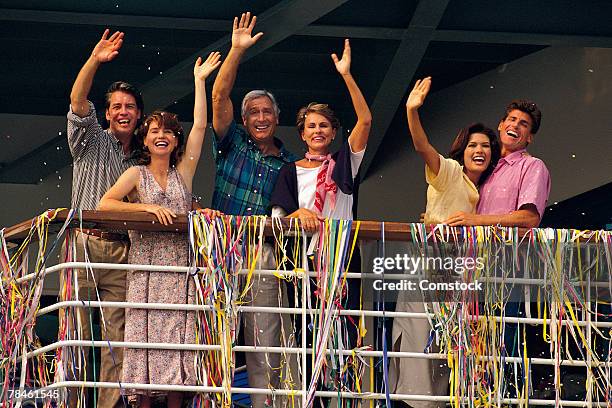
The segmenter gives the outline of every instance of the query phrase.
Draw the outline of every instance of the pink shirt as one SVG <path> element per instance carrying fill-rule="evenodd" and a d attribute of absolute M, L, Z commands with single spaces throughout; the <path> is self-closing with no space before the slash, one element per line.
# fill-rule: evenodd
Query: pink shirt
<path fill-rule="evenodd" d="M 536 206 L 541 220 L 549 196 L 551 183 L 550 174 L 543 161 L 530 155 L 524 149 L 512 153 L 500 159 L 494 171 L 480 189 L 480 198 L 477 208 L 477 214 L 506 214 L 519 209 L 526 204 L 532 204 Z"/>

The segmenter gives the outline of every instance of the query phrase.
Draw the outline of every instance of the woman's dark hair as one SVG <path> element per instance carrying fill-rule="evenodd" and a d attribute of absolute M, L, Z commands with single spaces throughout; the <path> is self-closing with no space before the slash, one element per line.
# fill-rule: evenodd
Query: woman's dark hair
<path fill-rule="evenodd" d="M 148 132 L 150 124 L 154 122 L 161 128 L 172 130 L 177 139 L 177 146 L 172 152 L 170 158 L 170 165 L 175 166 L 180 160 L 184 152 L 184 131 L 177 118 L 177 115 L 172 113 L 161 111 L 155 111 L 149 115 L 148 115 L 136 132 L 137 156 L 139 164 L 148 165 L 151 160 L 149 151 L 144 144 L 144 140 Z"/>
<path fill-rule="evenodd" d="M 453 159 L 460 163 L 463 167 L 464 163 L 464 152 L 470 140 L 471 135 L 475 133 L 480 133 L 486 135 L 489 139 L 491 151 L 491 160 L 489 165 L 480 177 L 478 185 L 480 185 L 486 180 L 493 170 L 501 156 L 501 148 L 496 133 L 491 129 L 480 123 L 474 123 L 467 127 L 460 130 L 451 147 L 449 154 L 449 158 Z"/>
<path fill-rule="evenodd" d="M 332 129 L 338 129 L 340 126 L 340 122 L 335 113 L 327 104 L 312 102 L 306 106 L 299 109 L 296 119 L 296 125 L 298 129 L 299 134 L 301 135 L 304 129 L 306 116 L 310 113 L 315 113 L 319 114 L 323 116 L 331 123 Z"/>

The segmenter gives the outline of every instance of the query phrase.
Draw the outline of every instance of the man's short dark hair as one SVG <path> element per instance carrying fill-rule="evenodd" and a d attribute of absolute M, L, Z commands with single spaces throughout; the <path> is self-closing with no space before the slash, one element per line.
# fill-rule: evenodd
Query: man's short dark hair
<path fill-rule="evenodd" d="M 511 111 L 515 110 L 519 110 L 529 115 L 532 120 L 531 134 L 536 134 L 540 127 L 541 120 L 542 114 L 536 103 L 532 102 L 534 101 L 520 99 L 522 100 L 513 100 L 506 108 L 504 118 L 503 116 L 502 121 L 506 119 Z"/>
<path fill-rule="evenodd" d="M 105 108 L 106 110 L 110 108 L 111 97 L 114 92 L 119 91 L 127 93 L 131 95 L 135 98 L 136 104 L 142 115 L 144 114 L 144 104 L 142 96 L 140 92 L 137 88 L 130 84 L 126 82 L 122 81 L 116 81 L 110 85 L 105 95 Z"/>

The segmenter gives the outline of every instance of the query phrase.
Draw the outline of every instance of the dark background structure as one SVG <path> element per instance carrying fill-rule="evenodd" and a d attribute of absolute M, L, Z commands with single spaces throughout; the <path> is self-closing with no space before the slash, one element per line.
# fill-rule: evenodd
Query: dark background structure
<path fill-rule="evenodd" d="M 333 67 L 329 54 L 342 51 L 342 38 L 350 38 L 354 55 L 353 71 L 372 109 L 374 125 L 362 171 L 366 181 L 375 169 L 386 165 L 378 147 L 385 141 L 406 137 L 404 105 L 407 88 L 419 77 L 430 75 L 435 78 L 432 94 L 551 46 L 612 48 L 612 2 L 603 0 L 564 1 L 414 0 L 290 0 L 134 1 L 0 0 L 0 38 L 3 42 L 0 69 L 0 141 L 0 184 L 36 184 L 69 165 L 71 159 L 61 125 L 68 107 L 70 89 L 75 76 L 105 27 L 126 32 L 125 41 L 119 57 L 99 70 L 90 95 L 97 107 L 103 107 L 103 92 L 111 81 L 123 79 L 142 88 L 147 111 L 163 108 L 176 112 L 186 123 L 192 120 L 193 89 L 191 68 L 196 57 L 217 49 L 227 54 L 233 17 L 248 9 L 259 17 L 256 30 L 266 34 L 248 53 L 243 61 L 232 97 L 236 106 L 249 89 L 264 87 L 276 94 L 281 108 L 280 125 L 292 126 L 297 109 L 309 101 L 325 101 L 337 110 L 345 123 L 353 122 L 352 109 L 341 81 Z M 610 221 L 611 186 L 607 184 L 590 193 L 588 214 L 572 220 L 574 226 L 602 227 Z M 550 209 L 544 224 L 561 226 L 565 221 L 554 218 Z M 553 150 L 559 140 L 538 141 Z"/>

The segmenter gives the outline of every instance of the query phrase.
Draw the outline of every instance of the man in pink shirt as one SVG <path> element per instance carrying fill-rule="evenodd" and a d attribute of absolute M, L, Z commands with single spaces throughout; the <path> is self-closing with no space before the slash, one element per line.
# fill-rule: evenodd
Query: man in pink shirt
<path fill-rule="evenodd" d="M 531 228 L 538 226 L 542 217 L 550 191 L 551 182 L 549 173 L 543 161 L 530 155 L 526 150 L 527 145 L 531 143 L 540 126 L 541 113 L 536 104 L 525 100 L 514 100 L 507 106 L 504 118 L 500 121 L 498 128 L 502 149 L 502 157 L 491 175 L 480 188 L 480 198 L 477 209 L 477 214 L 458 212 L 452 215 L 445 223 L 452 226 L 469 225 L 495 225 Z"/>
<path fill-rule="evenodd" d="M 531 143 L 540 126 L 541 113 L 536 104 L 530 101 L 514 100 L 507 106 L 504 118 L 500 121 L 498 128 L 502 150 L 502 156 L 493 172 L 479 189 L 480 197 L 476 214 L 457 212 L 444 222 L 452 226 L 469 225 L 495 225 L 533 228 L 538 226 L 542 217 L 550 191 L 551 182 L 549 173 L 543 161 L 530 155 L 526 150 L 527 145 Z M 517 325 L 506 323 L 504 334 L 504 346 L 506 355 L 517 356 L 518 343 L 516 334 Z M 505 308 L 505 316 L 514 317 L 524 315 L 518 302 L 508 302 Z M 515 390 L 510 389 L 510 396 L 516 395 Z"/>

